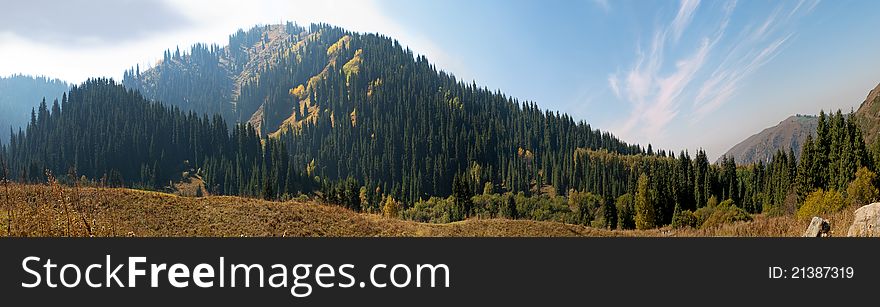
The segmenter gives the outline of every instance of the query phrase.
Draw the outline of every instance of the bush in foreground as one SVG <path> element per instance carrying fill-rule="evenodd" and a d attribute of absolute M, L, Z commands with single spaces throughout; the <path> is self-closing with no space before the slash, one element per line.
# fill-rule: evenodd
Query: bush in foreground
<path fill-rule="evenodd" d="M 827 190 L 818 189 L 808 195 L 804 203 L 797 211 L 796 216 L 799 219 L 809 219 L 813 217 L 841 211 L 845 206 L 844 198 L 841 193 L 833 189 Z"/>
<path fill-rule="evenodd" d="M 682 211 L 679 204 L 676 204 L 672 220 L 671 226 L 674 228 L 679 228 L 690 227 L 695 228 L 698 226 L 696 217 L 692 211 L 688 210 L 684 210 Z"/>
<path fill-rule="evenodd" d="M 741 221 L 752 221 L 753 219 L 749 213 L 738 207 L 736 205 L 732 200 L 728 199 L 715 206 L 709 206 L 698 209 L 694 214 L 695 217 L 700 228 L 704 229 L 716 227 L 725 224 L 730 224 Z"/>

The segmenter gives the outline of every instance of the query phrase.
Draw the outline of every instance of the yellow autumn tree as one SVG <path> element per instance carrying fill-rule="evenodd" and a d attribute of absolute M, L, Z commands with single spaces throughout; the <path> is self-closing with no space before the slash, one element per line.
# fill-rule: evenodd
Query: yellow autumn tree
<path fill-rule="evenodd" d="M 878 196 L 880 196 L 880 192 L 874 183 L 875 183 L 877 175 L 865 167 L 860 167 L 855 175 L 855 179 L 851 182 L 849 184 L 846 191 L 848 203 L 854 206 L 863 206 L 869 204 L 878 200 Z"/>
<path fill-rule="evenodd" d="M 362 208 L 366 208 L 365 212 L 366 211 L 368 212 L 372 211 L 372 207 L 373 208 L 369 202 L 369 198 L 367 194 L 367 188 L 363 186 L 361 186 L 359 190 L 359 192 L 358 196 L 360 200 Z"/>
<path fill-rule="evenodd" d="M 656 226 L 656 213 L 654 192 L 650 187 L 650 183 L 648 178 L 645 174 L 641 174 L 638 179 L 637 184 L 637 189 L 635 199 L 635 211 L 636 209 L 635 222 L 636 228 L 641 230 L 655 228 Z"/>
<path fill-rule="evenodd" d="M 800 219 L 809 219 L 813 217 L 840 211 L 845 207 L 845 202 L 843 196 L 837 191 L 833 189 L 827 190 L 818 189 L 808 195 L 803 205 L 797 210 L 796 217 Z"/>
<path fill-rule="evenodd" d="M 383 208 L 383 216 L 391 218 L 395 218 L 399 217 L 400 209 L 400 204 L 390 196 L 388 196 L 385 201 Z"/>

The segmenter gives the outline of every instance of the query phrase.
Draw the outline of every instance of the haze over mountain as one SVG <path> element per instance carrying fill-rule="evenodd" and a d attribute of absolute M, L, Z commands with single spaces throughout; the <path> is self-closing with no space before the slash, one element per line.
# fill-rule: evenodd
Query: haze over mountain
<path fill-rule="evenodd" d="M 759 161 L 767 163 L 779 149 L 786 152 L 792 151 L 799 156 L 803 145 L 808 135 L 816 136 L 817 117 L 808 115 L 795 115 L 789 117 L 778 124 L 772 127 L 767 128 L 758 133 L 751 136 L 729 149 L 723 156 L 732 157 L 738 164 L 751 164 Z M 721 158 L 717 159 L 720 163 Z"/>
<path fill-rule="evenodd" d="M 767 162 L 779 150 L 787 152 L 791 150 L 799 157 L 803 145 L 808 135 L 816 138 L 817 116 L 805 115 L 798 114 L 785 119 L 775 126 L 767 128 L 735 145 L 722 156 L 733 157 L 738 164 L 750 164 L 760 161 Z M 870 91 L 853 115 L 869 148 L 876 145 L 880 131 L 880 83 Z M 719 158 L 718 163 L 723 159 Z"/>
<path fill-rule="evenodd" d="M 326 76 L 328 69 L 336 68 L 337 62 L 346 63 L 354 57 L 353 50 L 348 49 L 350 37 L 343 39 L 342 30 L 313 27 L 309 30 L 290 23 L 285 25 L 275 25 L 259 26 L 246 31 L 241 30 L 230 36 L 228 46 L 196 44 L 187 52 L 167 50 L 162 61 L 153 68 L 141 72 L 138 66 L 124 74 L 123 84 L 139 91 L 146 97 L 179 107 L 183 110 L 207 114 L 222 114 L 230 123 L 247 122 L 253 124 L 261 134 L 274 132 L 281 126 L 281 122 L 293 115 L 294 98 L 291 94 L 296 85 L 313 83 Z M 327 49 L 337 41 L 342 48 L 337 48 L 331 53 Z M 276 72 L 282 69 L 291 69 L 285 73 Z"/>
<path fill-rule="evenodd" d="M 16 131 L 26 125 L 31 118 L 31 111 L 35 109 L 44 97 L 50 104 L 54 99 L 58 99 L 69 89 L 69 85 L 65 82 L 57 79 L 53 79 L 45 77 L 35 77 L 23 75 L 15 75 L 7 77 L 0 77 L 0 130 L 0 141 L 5 142 L 9 141 L 9 129 Z"/>

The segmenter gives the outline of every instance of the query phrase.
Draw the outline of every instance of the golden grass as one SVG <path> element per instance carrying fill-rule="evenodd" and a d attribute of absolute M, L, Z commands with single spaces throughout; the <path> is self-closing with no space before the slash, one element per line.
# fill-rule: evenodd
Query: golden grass
<path fill-rule="evenodd" d="M 5 209 L 0 215 L 0 235 L 29 237 L 60 236 L 100 236 L 174 237 L 181 236 L 226 237 L 252 236 L 341 237 L 523 237 L 595 236 L 800 236 L 809 221 L 796 220 L 792 217 L 772 217 L 756 216 L 755 221 L 738 223 L 705 230 L 663 228 L 643 231 L 631 230 L 608 230 L 554 222 L 494 219 L 474 219 L 446 224 L 429 224 L 385 218 L 374 214 L 356 213 L 340 207 L 308 202 L 275 202 L 228 196 L 214 196 L 197 198 L 183 197 L 163 193 L 119 188 L 77 188 L 54 185 L 31 185 L 11 184 L 8 195 L 0 195 L 0 202 L 8 196 L 11 203 L 11 225 L 7 222 Z M 852 218 L 851 209 L 825 218 L 831 219 L 833 236 L 844 236 Z"/>
<path fill-rule="evenodd" d="M 181 196 L 188 196 L 193 197 L 198 196 L 200 189 L 202 196 L 209 196 L 206 186 L 202 177 L 198 175 L 188 175 L 190 176 L 178 182 L 174 183 L 174 192 L 173 194 Z"/>
<path fill-rule="evenodd" d="M 802 236 L 811 220 L 798 219 L 792 216 L 769 217 L 762 215 L 755 215 L 753 221 L 747 222 L 739 222 L 731 224 L 726 224 L 710 229 L 678 229 L 664 228 L 668 236 L 698 236 L 702 237 L 709 236 L 750 237 L 797 237 Z M 845 237 L 848 229 L 853 220 L 853 212 L 855 208 L 849 209 L 822 217 L 828 220 L 831 225 L 831 237 Z"/>

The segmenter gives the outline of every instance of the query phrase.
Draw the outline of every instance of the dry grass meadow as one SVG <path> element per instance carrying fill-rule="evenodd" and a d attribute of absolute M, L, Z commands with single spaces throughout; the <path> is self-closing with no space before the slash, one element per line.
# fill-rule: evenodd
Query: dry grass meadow
<path fill-rule="evenodd" d="M 69 187 L 58 185 L 32 185 L 11 184 L 7 187 L 0 186 L 0 209 L 0 236 L 31 237 L 82 236 L 109 237 L 125 236 L 146 237 L 168 237 L 191 236 L 208 237 L 271 236 L 322 237 L 517 237 L 598 236 L 732 236 L 761 237 L 800 236 L 809 222 L 789 217 L 773 217 L 755 216 L 754 221 L 729 224 L 710 229 L 680 229 L 664 228 L 644 231 L 626 230 L 609 230 L 552 222 L 495 219 L 485 220 L 474 219 L 448 224 L 429 224 L 385 218 L 378 215 L 353 212 L 343 208 L 306 201 L 275 202 L 228 196 L 186 197 L 162 193 L 121 188 Z M 825 218 L 832 222 L 832 236 L 844 236 L 852 220 L 852 209 Z"/>

